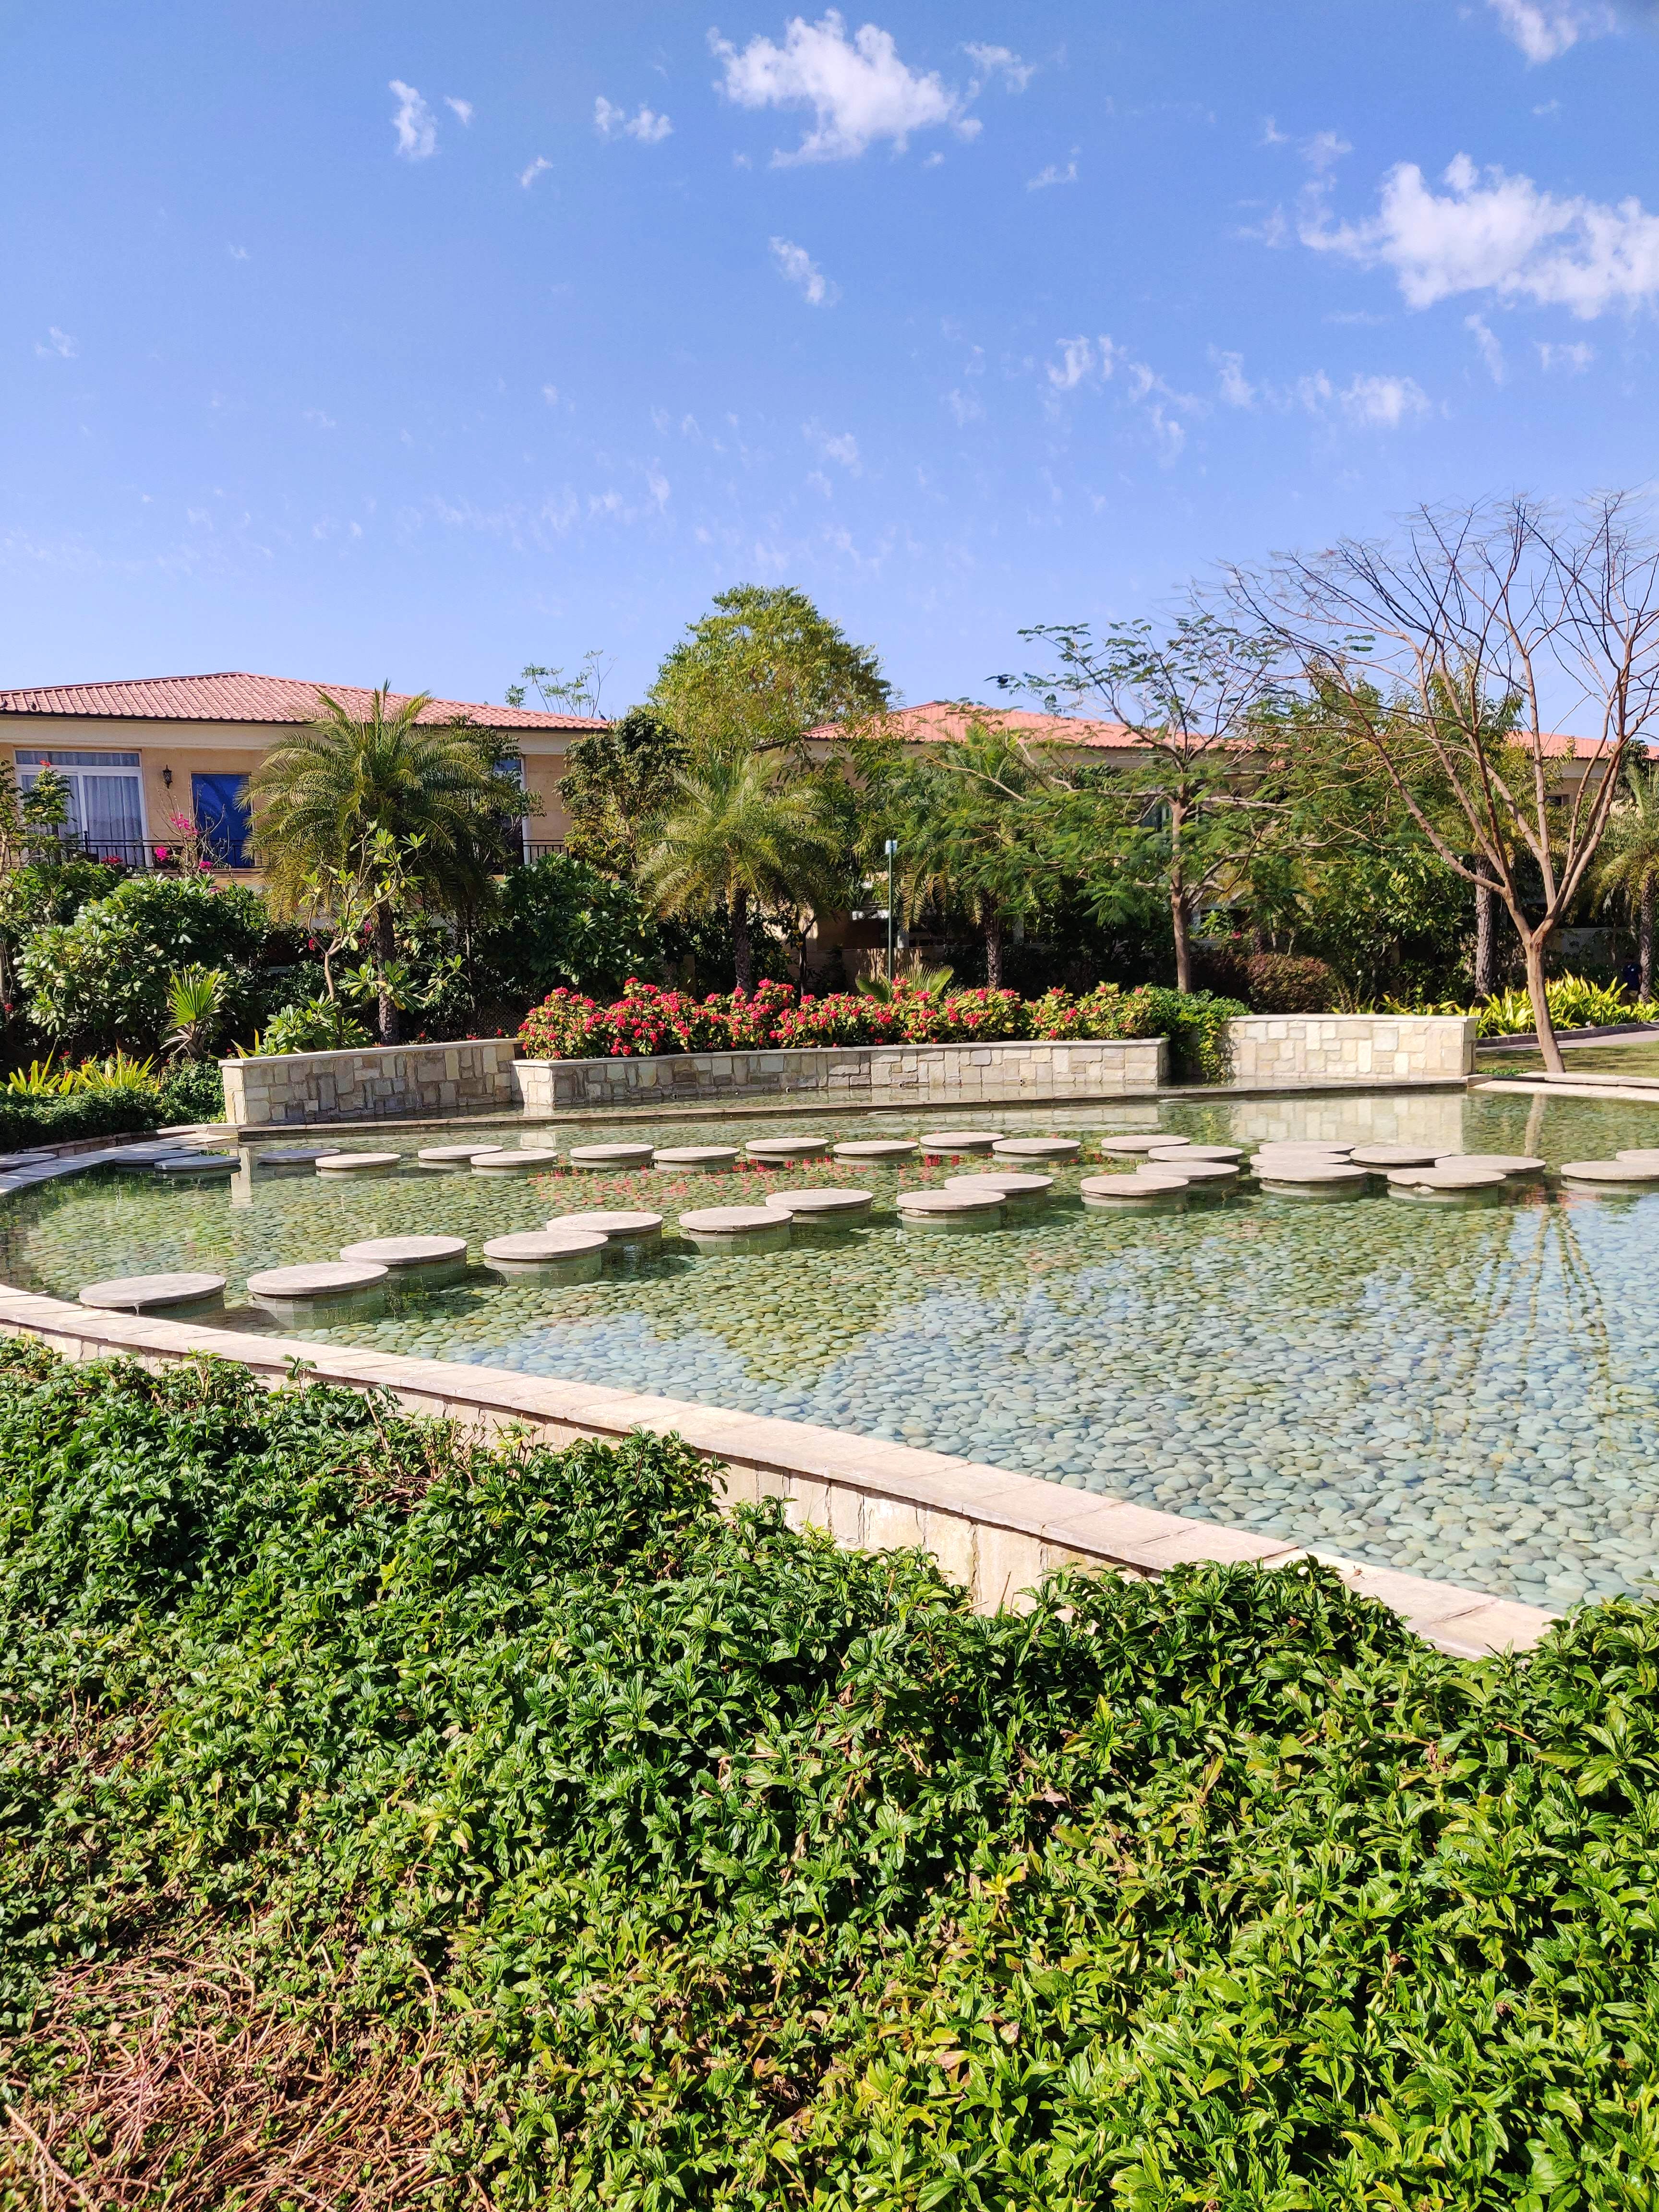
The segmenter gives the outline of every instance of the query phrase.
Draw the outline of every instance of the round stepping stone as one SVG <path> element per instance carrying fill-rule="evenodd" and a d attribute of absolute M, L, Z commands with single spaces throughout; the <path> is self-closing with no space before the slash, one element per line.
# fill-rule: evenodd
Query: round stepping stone
<path fill-rule="evenodd" d="M 1182 1206 L 1192 1185 L 1186 1176 L 1152 1164 L 1128 1173 L 1086 1177 L 1079 1187 L 1084 1206 L 1094 1210 L 1173 1211 Z"/>
<path fill-rule="evenodd" d="M 1021 1207 L 1042 1204 L 1054 1188 L 1054 1176 L 1037 1174 L 1015 1172 L 998 1173 L 991 1170 L 981 1174 L 947 1177 L 945 1189 L 988 1190 L 999 1194 L 1006 1203 Z"/>
<path fill-rule="evenodd" d="M 376 1263 L 388 1269 L 392 1284 L 428 1283 L 453 1280 L 465 1272 L 466 1239 L 450 1236 L 419 1235 L 365 1239 L 340 1249 L 341 1261 Z"/>
<path fill-rule="evenodd" d="M 997 1192 L 983 1188 L 974 1191 L 945 1188 L 901 1191 L 896 1200 L 902 1226 L 944 1231 L 964 1231 L 1001 1225 L 1004 1203 Z"/>
<path fill-rule="evenodd" d="M 791 1238 L 790 1214 L 767 1206 L 735 1206 L 692 1210 L 678 1216 L 678 1231 L 700 1249 L 715 1254 L 769 1251 L 787 1247 Z"/>
<path fill-rule="evenodd" d="M 1431 1148 L 1386 1144 L 1356 1146 L 1350 1154 L 1353 1161 L 1371 1170 L 1431 1166 L 1451 1156 L 1440 1154 Z"/>
<path fill-rule="evenodd" d="M 896 1139 L 861 1139 L 837 1142 L 833 1146 L 833 1154 L 836 1158 L 876 1164 L 902 1161 L 915 1157 L 920 1148 L 916 1141 Z"/>
<path fill-rule="evenodd" d="M 1175 1155 L 1153 1155 L 1146 1164 L 1148 1172 L 1167 1171 L 1179 1176 L 1193 1185 L 1223 1189 L 1238 1182 L 1242 1169 L 1237 1162 L 1205 1159 L 1182 1153 Z"/>
<path fill-rule="evenodd" d="M 764 1162 L 789 1162 L 822 1158 L 828 1154 L 830 1146 L 829 1139 L 810 1136 L 787 1135 L 749 1140 L 744 1148 L 748 1158 Z"/>
<path fill-rule="evenodd" d="M 396 1152 L 343 1152 L 323 1154 L 315 1163 L 315 1171 L 319 1176 L 337 1177 L 352 1176 L 384 1176 L 395 1174 L 401 1162 L 401 1156 Z"/>
<path fill-rule="evenodd" d="M 513 1233 L 487 1242 L 483 1248 L 483 1265 L 504 1278 L 556 1284 L 586 1282 L 600 1275 L 607 1239 L 594 1232 L 545 1231 Z"/>
<path fill-rule="evenodd" d="M 1012 1160 L 1049 1160 L 1066 1162 L 1077 1160 L 1081 1150 L 1081 1139 L 1054 1136 L 1002 1138 L 994 1143 L 991 1150 L 997 1158 Z"/>
<path fill-rule="evenodd" d="M 249 1276 L 246 1286 L 250 1298 L 281 1322 L 307 1323 L 336 1314 L 359 1313 L 376 1302 L 388 1279 L 388 1269 L 378 1263 L 342 1261 L 280 1267 Z"/>
<path fill-rule="evenodd" d="M 573 1212 L 550 1219 L 545 1227 L 553 1233 L 588 1232 L 602 1237 L 615 1248 L 660 1244 L 664 1216 L 648 1212 L 595 1210 Z"/>
<path fill-rule="evenodd" d="M 253 1149 L 251 1154 L 252 1164 L 255 1170 L 261 1170 L 276 1168 L 292 1169 L 313 1167 L 318 1160 L 328 1156 L 328 1147 L 264 1147 Z"/>
<path fill-rule="evenodd" d="M 175 1272 L 114 1279 L 83 1286 L 78 1293 L 79 1304 L 92 1309 L 136 1314 L 171 1312 L 185 1317 L 222 1308 L 226 1278 L 218 1274 Z"/>
<path fill-rule="evenodd" d="M 464 1172 L 469 1170 L 473 1159 L 502 1148 L 492 1144 L 465 1144 L 424 1147 L 418 1152 L 417 1158 L 422 1165 L 442 1171 Z"/>
<path fill-rule="evenodd" d="M 471 1160 L 471 1173 L 496 1178 L 548 1172 L 557 1164 L 559 1156 L 555 1150 L 498 1148 L 476 1154 Z"/>
<path fill-rule="evenodd" d="M 1269 1194 L 1311 1200 L 1337 1200 L 1358 1197 L 1365 1192 L 1370 1180 L 1368 1170 L 1343 1162 L 1310 1160 L 1288 1162 L 1282 1160 L 1255 1165 L 1261 1188 Z"/>
<path fill-rule="evenodd" d="M 797 1220 L 810 1222 L 817 1218 L 834 1224 L 869 1218 L 873 1201 L 873 1193 L 854 1188 L 814 1188 L 796 1190 L 782 1190 L 769 1193 L 765 1205 L 771 1210 L 786 1212 Z"/>
<path fill-rule="evenodd" d="M 928 1157 L 989 1154 L 1003 1137 L 1000 1132 L 962 1130 L 946 1130 L 921 1133 L 919 1141 L 922 1152 Z"/>
<path fill-rule="evenodd" d="M 1620 1163 L 1639 1166 L 1659 1165 L 1659 1148 L 1632 1148 L 1618 1151 L 1614 1158 Z"/>
<path fill-rule="evenodd" d="M 1349 1158 L 1354 1148 L 1351 1145 L 1333 1141 L 1314 1140 L 1264 1140 L 1256 1146 L 1257 1156 L 1269 1158 L 1296 1158 L 1316 1157 L 1338 1160 Z"/>
<path fill-rule="evenodd" d="M 1426 1202 L 1451 1203 L 1487 1202 L 1501 1197 L 1507 1186 L 1507 1178 L 1499 1171 L 1473 1167 L 1460 1160 L 1438 1166 L 1396 1168 L 1387 1171 L 1389 1196 Z"/>
<path fill-rule="evenodd" d="M 1563 1182 L 1587 1187 L 1638 1188 L 1648 1184 L 1659 1184 L 1659 1160 L 1647 1165 L 1620 1159 L 1565 1162 L 1559 1171 Z"/>
<path fill-rule="evenodd" d="M 738 1148 L 724 1146 L 689 1146 L 655 1150 L 654 1164 L 659 1170 L 694 1170 L 709 1172 L 732 1168 L 739 1156 Z"/>
<path fill-rule="evenodd" d="M 654 1156 L 654 1148 L 648 1145 L 620 1143 L 577 1146 L 571 1149 L 568 1157 L 571 1164 L 576 1168 L 623 1170 L 649 1167 Z"/>
<path fill-rule="evenodd" d="M 1529 1179 L 1542 1175 L 1547 1164 L 1542 1158 L 1528 1156 L 1492 1153 L 1474 1153 L 1439 1157 L 1437 1165 L 1454 1165 L 1498 1172 L 1510 1180 Z M 1651 1156 L 1659 1163 L 1659 1152 Z M 1620 1159 L 1629 1156 L 1621 1154 Z"/>
<path fill-rule="evenodd" d="M 1193 1150 L 1187 1138 L 1162 1132 L 1113 1135 L 1100 1140 L 1098 1149 L 1103 1155 L 1111 1158 L 1148 1158 L 1161 1152 Z"/>
<path fill-rule="evenodd" d="M 1200 1161 L 1237 1164 L 1245 1158 L 1245 1147 L 1226 1145 L 1197 1145 L 1170 1139 L 1160 1143 L 1146 1157 L 1152 1164 L 1166 1158 L 1172 1166 L 1184 1166 L 1185 1163 Z"/>
<path fill-rule="evenodd" d="M 240 1164 L 236 1155 L 206 1153 L 184 1153 L 155 1158 L 149 1164 L 151 1171 L 164 1176 L 197 1179 L 218 1175 L 230 1175 L 235 1173 Z"/>

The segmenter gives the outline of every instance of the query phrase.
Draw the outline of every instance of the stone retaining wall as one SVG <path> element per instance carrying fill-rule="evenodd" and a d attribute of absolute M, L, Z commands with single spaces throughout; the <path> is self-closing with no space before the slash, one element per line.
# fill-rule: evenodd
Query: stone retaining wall
<path fill-rule="evenodd" d="M 985 1612 L 1014 1603 L 1048 1571 L 1065 1565 L 1144 1576 L 1195 1560 L 1284 1565 L 1306 1554 L 1286 1540 L 1093 1496 L 1022 1474 L 908 1446 L 798 1423 L 589 1384 L 532 1377 L 499 1370 L 111 1314 L 0 1286 L 0 1334 L 33 1335 L 70 1359 L 127 1356 L 155 1368 L 205 1353 L 235 1360 L 270 1388 L 291 1382 L 294 1361 L 304 1362 L 318 1378 L 356 1389 L 387 1389 L 410 1411 L 450 1417 L 486 1435 L 511 1428 L 558 1445 L 589 1437 L 615 1442 L 635 1430 L 676 1433 L 720 1472 L 728 1500 L 781 1496 L 793 1524 L 818 1527 L 844 1547 L 877 1550 L 917 1546 L 930 1551 Z M 1390 1606 L 1415 1632 L 1447 1652 L 1471 1657 L 1535 1643 L 1550 1616 L 1512 1600 L 1321 1554 L 1354 1589 Z"/>
<path fill-rule="evenodd" d="M 312 1121 L 342 1121 L 514 1112 L 520 1102 L 514 1078 L 514 1040 L 497 1037 L 444 1043 L 267 1055 L 221 1061 L 228 1122 L 239 1128 L 295 1126 Z"/>
<path fill-rule="evenodd" d="M 1243 1017 L 1227 1024 L 1233 1085 L 1243 1087 L 1291 1087 L 1311 1083 L 1351 1082 L 1370 1085 L 1456 1079 L 1474 1073 L 1476 1019 L 1471 1017 L 1319 1014 Z"/>

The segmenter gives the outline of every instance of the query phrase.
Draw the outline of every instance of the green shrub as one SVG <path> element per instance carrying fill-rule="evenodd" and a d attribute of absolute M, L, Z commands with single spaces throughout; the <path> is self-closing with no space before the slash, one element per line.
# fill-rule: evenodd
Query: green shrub
<path fill-rule="evenodd" d="M 216 1060 L 207 1060 L 181 1065 L 167 1072 L 160 1083 L 158 1093 L 158 1126 L 167 1127 L 194 1121 L 219 1122 L 224 1118 L 225 1104 L 221 1072 Z"/>
<path fill-rule="evenodd" d="M 474 945 L 481 994 L 509 1004 L 537 1003 L 559 988 L 610 998 L 618 996 L 629 976 L 654 975 L 662 957 L 656 926 L 634 886 L 567 854 L 551 854 L 508 873 L 502 883 L 498 909 Z"/>
<path fill-rule="evenodd" d="M 1620 984 L 1604 985 L 1570 974 L 1546 981 L 1546 993 L 1553 1023 L 1559 1030 L 1659 1021 L 1659 1006 L 1638 1000 Z M 1468 1006 L 1454 1002 L 1409 1006 L 1387 1001 L 1389 1011 L 1448 1015 L 1475 1015 L 1481 1037 L 1528 1035 L 1535 1029 L 1535 1017 L 1528 993 L 1523 988 L 1512 988 Z"/>
<path fill-rule="evenodd" d="M 161 1089 L 153 1082 L 143 1086 L 46 1096 L 0 1091 L 0 1149 L 14 1151 L 71 1142 L 82 1139 L 148 1132 L 174 1118 L 163 1112 Z"/>
<path fill-rule="evenodd" d="M 28 992 L 28 1016 L 44 1036 L 84 1050 L 121 1045 L 138 1053 L 157 1051 L 169 1024 L 168 977 L 189 963 L 216 967 L 226 973 L 225 1009 L 232 1030 L 245 1019 L 255 992 L 253 973 L 269 926 L 264 903 L 252 890 L 156 874 L 130 877 L 110 894 L 82 908 L 72 921 L 36 927 L 19 955 L 19 973 Z"/>
<path fill-rule="evenodd" d="M 1659 2156 L 1652 1775 L 1659 1760 L 1659 1613 L 1628 1600 L 1583 1610 L 1524 1662 L 1443 1659 L 1322 1567 L 1177 1569 L 1155 1583 L 1055 1577 L 1028 1612 L 982 1618 L 919 1555 L 859 1556 L 788 1529 L 775 1503 L 719 1517 L 703 1473 L 673 1439 L 490 1450 L 392 1408 L 314 1388 L 267 1394 L 230 1370 L 70 1367 L 16 1344 L 0 1352 L 0 1707 L 7 1849 L 0 1859 L 0 2023 L 14 2125 L 0 2149 L 18 2203 L 40 2201 L 31 2132 L 71 2179 L 64 2203 L 221 2204 L 250 2143 L 290 2203 L 667 2208 L 1228 2212 L 1536 2212 L 1645 2204 Z"/>
<path fill-rule="evenodd" d="M 374 1042 L 365 1024 L 343 1002 L 321 996 L 288 1006 L 273 1014 L 253 1042 L 256 1054 L 268 1055 L 330 1049 L 355 1049 L 370 1046 Z"/>

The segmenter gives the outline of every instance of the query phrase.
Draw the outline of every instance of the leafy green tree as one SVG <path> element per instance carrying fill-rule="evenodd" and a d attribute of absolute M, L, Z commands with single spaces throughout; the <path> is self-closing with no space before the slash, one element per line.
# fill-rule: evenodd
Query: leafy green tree
<path fill-rule="evenodd" d="M 905 908 L 913 917 L 929 903 L 967 915 L 983 933 L 988 985 L 1001 988 L 1006 929 L 1010 920 L 1028 920 L 1037 912 L 1055 872 L 1048 835 L 1054 774 L 1037 753 L 994 719 L 974 719 L 962 740 L 931 748 L 898 772 L 891 796 L 896 812 Z"/>
<path fill-rule="evenodd" d="M 782 760 L 737 744 L 701 748 L 678 777 L 673 796 L 639 866 L 641 886 L 665 915 L 705 914 L 724 907 L 731 916 L 737 986 L 748 992 L 754 983 L 753 920 L 757 909 L 788 898 L 822 872 L 832 834 L 816 781 L 793 777 Z"/>
<path fill-rule="evenodd" d="M 319 891 L 330 912 L 359 902 L 363 907 L 380 975 L 379 1023 L 381 1042 L 395 1044 L 400 1033 L 393 972 L 398 902 L 404 896 L 438 913 L 465 912 L 485 905 L 501 851 L 504 827 L 532 809 L 513 771 L 519 757 L 497 734 L 462 723 L 423 722 L 431 696 L 423 693 L 395 703 L 385 688 L 373 693 L 370 712 L 360 719 L 321 691 L 317 720 L 279 741 L 266 756 L 249 784 L 255 845 L 277 914 L 316 912 Z"/>
<path fill-rule="evenodd" d="M 129 878 L 107 896 L 84 906 L 71 922 L 40 925 L 28 937 L 18 961 L 31 1020 L 54 1043 L 83 1051 L 155 1052 L 172 1024 L 168 979 L 184 965 L 213 968 L 223 972 L 223 1015 L 233 1030 L 250 1015 L 258 995 L 254 970 L 264 955 L 270 925 L 264 901 L 248 888 L 159 873 Z"/>
<path fill-rule="evenodd" d="M 489 922 L 476 938 L 474 951 L 482 989 L 505 1004 L 534 1004 L 560 986 L 606 999 L 618 995 L 628 976 L 654 973 L 660 958 L 656 927 L 635 886 L 568 853 L 547 854 L 531 866 L 509 872 Z"/>
<path fill-rule="evenodd" d="M 1595 879 L 1605 901 L 1620 900 L 1636 919 L 1638 951 L 1639 995 L 1645 1000 L 1652 996 L 1656 903 L 1659 901 L 1659 763 L 1639 766 L 1632 762 L 1626 769 L 1627 801 L 1615 809 L 1609 820 Z"/>
<path fill-rule="evenodd" d="M 799 745 L 810 729 L 882 714 L 893 698 L 874 650 L 855 644 L 803 593 L 792 588 L 742 585 L 717 595 L 711 611 L 693 623 L 663 662 L 649 696 L 651 704 L 691 746 L 740 744 L 760 750 Z"/>
<path fill-rule="evenodd" d="M 571 819 L 566 849 L 572 857 L 619 878 L 633 873 L 641 839 L 665 810 L 687 757 L 685 744 L 667 721 L 647 707 L 635 707 L 605 731 L 584 734 L 570 743 L 567 771 L 556 791 Z"/>

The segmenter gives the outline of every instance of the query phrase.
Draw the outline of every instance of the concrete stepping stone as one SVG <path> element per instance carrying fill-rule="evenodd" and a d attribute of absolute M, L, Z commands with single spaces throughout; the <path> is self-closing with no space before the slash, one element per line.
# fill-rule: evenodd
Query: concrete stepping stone
<path fill-rule="evenodd" d="M 941 1231 L 965 1231 L 1000 1226 L 1003 1219 L 1003 1202 L 1000 1194 L 992 1189 L 967 1190 L 944 1188 L 921 1188 L 898 1193 L 897 1206 L 902 1226 Z"/>
<path fill-rule="evenodd" d="M 1492 1153 L 1439 1156 L 1437 1165 L 1453 1165 L 1497 1171 L 1510 1181 L 1532 1179 L 1543 1175 L 1547 1164 L 1542 1158 L 1528 1156 Z M 1659 1162 L 1659 1152 L 1651 1156 Z"/>
<path fill-rule="evenodd" d="M 1618 1151 L 1614 1157 L 1619 1162 L 1644 1167 L 1652 1164 L 1659 1164 L 1659 1148 L 1630 1148 Z"/>
<path fill-rule="evenodd" d="M 738 1148 L 725 1146 L 686 1146 L 655 1150 L 654 1164 L 659 1170 L 689 1170 L 711 1172 L 732 1169 L 739 1158 Z"/>
<path fill-rule="evenodd" d="M 946 1189 L 988 1190 L 999 1194 L 1007 1206 L 1029 1208 L 1044 1203 L 1053 1189 L 1054 1179 L 1052 1176 L 1011 1171 L 1001 1173 L 990 1170 L 979 1174 L 950 1176 L 944 1186 Z"/>
<path fill-rule="evenodd" d="M 425 1147 L 417 1152 L 417 1159 L 422 1165 L 442 1172 L 465 1172 L 469 1170 L 474 1159 L 503 1148 L 492 1142 L 489 1144 L 461 1144 Z"/>
<path fill-rule="evenodd" d="M 183 1179 L 203 1179 L 219 1175 L 230 1176 L 236 1172 L 240 1164 L 236 1156 L 212 1153 L 185 1153 L 155 1158 L 149 1164 L 150 1172 L 167 1177 L 178 1177 Z"/>
<path fill-rule="evenodd" d="M 1237 1165 L 1245 1158 L 1245 1148 L 1240 1146 L 1188 1144 L 1184 1139 L 1178 1146 L 1172 1139 L 1161 1143 L 1146 1155 L 1149 1164 L 1167 1158 L 1172 1166 L 1180 1166 L 1188 1162 L 1205 1161 Z"/>
<path fill-rule="evenodd" d="M 786 1212 L 799 1221 L 838 1225 L 869 1218 L 873 1202 L 873 1193 L 856 1188 L 817 1188 L 793 1190 L 784 1189 L 769 1193 L 765 1203 L 772 1210 Z"/>
<path fill-rule="evenodd" d="M 252 1166 L 257 1171 L 281 1169 L 289 1170 L 313 1169 L 319 1158 L 330 1156 L 327 1147 L 252 1148 L 250 1155 Z"/>
<path fill-rule="evenodd" d="M 1182 1153 L 1175 1155 L 1154 1155 L 1146 1164 L 1148 1172 L 1165 1171 L 1180 1176 L 1191 1185 L 1219 1192 L 1235 1186 L 1240 1179 L 1242 1170 L 1238 1162 L 1201 1159 Z"/>
<path fill-rule="evenodd" d="M 340 1249 L 341 1261 L 376 1263 L 386 1268 L 394 1286 L 407 1284 L 423 1285 L 453 1281 L 466 1272 L 466 1239 L 444 1235 L 416 1235 L 364 1239 Z"/>
<path fill-rule="evenodd" d="M 559 1155 L 554 1150 L 520 1148 L 499 1148 L 475 1154 L 471 1164 L 471 1172 L 483 1176 L 501 1178 L 550 1171 L 558 1163 Z"/>
<path fill-rule="evenodd" d="M 923 1154 L 930 1158 L 959 1155 L 973 1156 L 988 1154 L 1002 1139 L 1003 1133 L 970 1130 L 945 1130 L 922 1133 L 918 1140 Z"/>
<path fill-rule="evenodd" d="M 920 1149 L 916 1140 L 889 1139 L 856 1139 L 836 1142 L 832 1148 L 835 1158 L 878 1164 L 899 1162 L 915 1158 Z"/>
<path fill-rule="evenodd" d="M 603 1237 L 614 1249 L 660 1245 L 664 1218 L 660 1213 L 640 1211 L 594 1210 L 572 1212 L 549 1219 L 545 1226 L 550 1233 L 588 1232 Z"/>
<path fill-rule="evenodd" d="M 1414 1147 L 1402 1145 L 1378 1144 L 1354 1147 L 1350 1156 L 1354 1162 L 1372 1170 L 1432 1166 L 1451 1156 L 1438 1153 L 1432 1147 Z"/>
<path fill-rule="evenodd" d="M 222 1310 L 226 1279 L 222 1275 L 203 1273 L 171 1273 L 112 1279 L 84 1286 L 78 1292 L 79 1304 L 92 1309 L 134 1314 L 166 1313 L 183 1319 Z"/>
<path fill-rule="evenodd" d="M 1308 1200 L 1338 1200 L 1358 1197 L 1366 1191 L 1370 1180 L 1369 1170 L 1342 1161 L 1310 1159 L 1298 1161 L 1280 1159 L 1254 1163 L 1261 1188 L 1268 1194 Z"/>
<path fill-rule="evenodd" d="M 599 1277 L 608 1239 L 595 1232 L 543 1231 L 511 1233 L 489 1241 L 483 1247 L 483 1264 L 502 1278 L 555 1285 L 590 1281 Z"/>
<path fill-rule="evenodd" d="M 329 1178 L 349 1176 L 385 1176 L 395 1174 L 401 1164 L 401 1155 L 396 1152 L 364 1151 L 324 1153 L 314 1164 L 317 1176 Z"/>
<path fill-rule="evenodd" d="M 783 1135 L 749 1140 L 744 1148 L 750 1158 L 769 1163 L 785 1163 L 823 1158 L 830 1152 L 830 1139 L 805 1135 Z"/>
<path fill-rule="evenodd" d="M 1079 1194 L 1085 1208 L 1104 1211 L 1175 1211 L 1182 1206 L 1193 1186 L 1187 1176 L 1153 1164 L 1127 1173 L 1086 1177 L 1079 1185 Z"/>
<path fill-rule="evenodd" d="M 1317 1140 L 1264 1140 L 1256 1146 L 1256 1156 L 1268 1158 L 1297 1158 L 1316 1157 L 1329 1159 L 1344 1160 L 1351 1158 L 1354 1146 L 1345 1143 Z"/>
<path fill-rule="evenodd" d="M 1194 1149 L 1187 1138 L 1164 1132 L 1151 1132 L 1103 1138 L 1098 1144 L 1098 1150 L 1105 1158 L 1148 1158 L 1161 1152 L 1179 1151 L 1183 1152 Z"/>
<path fill-rule="evenodd" d="M 649 1145 L 617 1143 L 574 1146 L 569 1151 L 568 1158 L 572 1166 L 582 1169 L 608 1169 L 618 1170 L 650 1166 L 654 1155 L 654 1148 Z"/>
<path fill-rule="evenodd" d="M 249 1298 L 282 1323 L 308 1324 L 336 1316 L 361 1314 L 378 1303 L 388 1279 L 388 1269 L 377 1263 L 343 1261 L 280 1267 L 249 1276 L 246 1285 Z"/>
<path fill-rule="evenodd" d="M 1081 1152 L 1081 1139 L 1050 1135 L 1046 1136 L 1001 1138 L 992 1146 L 994 1157 L 1010 1160 L 1051 1160 L 1058 1162 L 1075 1161 Z"/>
<path fill-rule="evenodd" d="M 1587 1188 L 1638 1188 L 1646 1185 L 1659 1185 L 1659 1160 L 1647 1165 L 1617 1158 L 1610 1160 L 1587 1160 L 1564 1163 L 1559 1172 L 1563 1182 Z"/>
<path fill-rule="evenodd" d="M 1427 1202 L 1452 1203 L 1490 1202 L 1501 1198 L 1509 1183 L 1502 1171 L 1476 1167 L 1460 1158 L 1438 1166 L 1396 1168 L 1388 1171 L 1389 1196 Z"/>
<path fill-rule="evenodd" d="M 693 1210 L 678 1216 L 678 1232 L 701 1249 L 714 1254 L 772 1251 L 787 1247 L 791 1237 L 791 1217 L 787 1212 L 766 1206 L 731 1206 Z"/>

